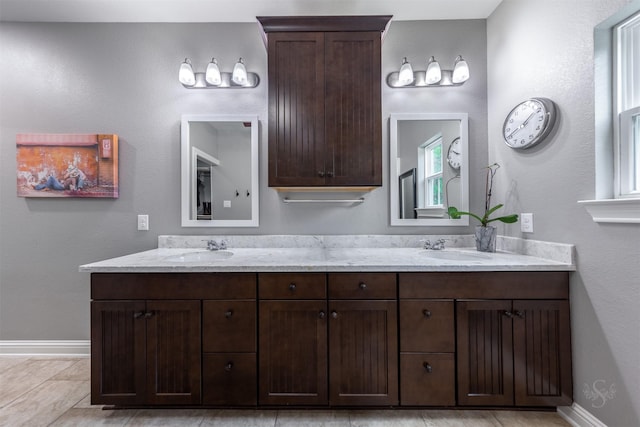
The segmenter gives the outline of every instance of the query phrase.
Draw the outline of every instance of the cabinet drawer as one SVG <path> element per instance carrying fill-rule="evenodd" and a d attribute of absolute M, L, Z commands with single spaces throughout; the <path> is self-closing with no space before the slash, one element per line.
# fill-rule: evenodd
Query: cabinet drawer
<path fill-rule="evenodd" d="M 203 405 L 255 406 L 257 402 L 257 380 L 256 357 L 255 353 L 209 353 L 203 355 Z"/>
<path fill-rule="evenodd" d="M 400 351 L 405 352 L 451 352 L 455 351 L 454 304 L 452 300 L 400 300 L 399 304 L 400 316 Z"/>
<path fill-rule="evenodd" d="M 396 299 L 397 295 L 396 284 L 396 273 L 333 273 L 328 275 L 329 298 L 334 299 Z"/>
<path fill-rule="evenodd" d="M 481 299 L 569 299 L 569 272 L 563 271 L 557 272 L 531 271 L 529 272 L 457 272 L 399 273 L 399 298 Z"/>
<path fill-rule="evenodd" d="M 203 352 L 256 352 L 256 300 L 245 301 L 239 300 L 204 300 L 203 305 Z"/>
<path fill-rule="evenodd" d="M 130 300 L 139 299 L 245 299 L 256 298 L 256 273 L 91 273 L 91 298 L 95 300 L 108 299 L 126 299 Z"/>
<path fill-rule="evenodd" d="M 326 275 L 323 273 L 263 273 L 258 276 L 259 299 L 326 299 Z"/>
<path fill-rule="evenodd" d="M 401 390 L 400 403 L 404 406 L 455 406 L 455 362 L 453 353 L 400 353 L 400 366 Z"/>

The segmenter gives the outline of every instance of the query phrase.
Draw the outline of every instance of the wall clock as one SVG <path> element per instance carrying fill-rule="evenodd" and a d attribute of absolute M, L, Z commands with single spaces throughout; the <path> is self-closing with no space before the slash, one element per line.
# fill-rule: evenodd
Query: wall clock
<path fill-rule="evenodd" d="M 460 137 L 456 137 L 452 142 L 449 147 L 447 154 L 447 161 L 452 168 L 456 169 L 460 169 L 462 161 L 461 144 Z"/>
<path fill-rule="evenodd" d="M 507 116 L 504 122 L 503 129 L 503 136 L 506 143 L 509 147 L 516 149 L 526 149 L 534 146 L 546 138 L 552 130 L 556 120 L 556 106 L 552 100 L 545 98 L 532 98 L 522 102 L 515 106 Z"/>

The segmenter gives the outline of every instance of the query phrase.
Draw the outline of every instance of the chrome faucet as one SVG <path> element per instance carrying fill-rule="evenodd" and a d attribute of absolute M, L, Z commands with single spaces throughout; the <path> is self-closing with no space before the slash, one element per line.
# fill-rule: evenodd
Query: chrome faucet
<path fill-rule="evenodd" d="M 225 241 L 223 239 L 219 242 L 218 242 L 214 240 L 207 240 L 207 250 L 212 251 L 225 250 L 227 249 L 227 245 Z"/>
<path fill-rule="evenodd" d="M 445 239 L 438 239 L 432 243 L 430 240 L 426 240 L 424 247 L 424 249 L 437 250 L 441 250 L 445 249 Z"/>

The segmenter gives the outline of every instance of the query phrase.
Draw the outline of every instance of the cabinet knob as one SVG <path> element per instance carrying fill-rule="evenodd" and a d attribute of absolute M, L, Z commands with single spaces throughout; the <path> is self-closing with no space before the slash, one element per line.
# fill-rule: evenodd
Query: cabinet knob
<path fill-rule="evenodd" d="M 144 313 L 142 312 L 135 312 L 133 316 L 135 318 L 133 319 L 138 319 L 144 316 Z"/>
<path fill-rule="evenodd" d="M 331 313 L 331 317 L 335 319 L 338 317 L 338 313 L 336 311 L 332 311 Z"/>
<path fill-rule="evenodd" d="M 432 314 L 430 310 L 426 309 L 423 310 L 423 314 L 427 319 L 431 318 Z"/>
<path fill-rule="evenodd" d="M 509 311 L 505 311 L 507 310 L 503 311 L 503 315 L 504 315 L 509 318 L 513 318 L 513 313 Z"/>
<path fill-rule="evenodd" d="M 296 290 L 296 284 L 294 283 L 290 283 L 289 286 L 289 290 L 292 291 L 292 292 Z"/>
<path fill-rule="evenodd" d="M 519 310 L 517 310 L 514 312 L 515 316 L 516 316 L 520 318 L 524 318 L 525 317 L 525 313 Z"/>
<path fill-rule="evenodd" d="M 325 172 L 323 171 L 318 171 L 318 175 L 319 177 L 323 177 L 325 176 Z"/>
<path fill-rule="evenodd" d="M 326 313 L 324 311 L 320 311 L 319 313 L 319 317 L 320 319 L 324 319 L 326 317 Z"/>
<path fill-rule="evenodd" d="M 359 284 L 359 288 L 362 290 L 365 290 L 367 287 L 366 283 L 362 282 Z"/>
<path fill-rule="evenodd" d="M 326 171 L 326 176 L 330 178 L 334 176 L 334 173 L 331 171 L 327 172 Z"/>
<path fill-rule="evenodd" d="M 224 315 L 226 316 L 224 317 L 228 319 L 231 318 L 233 314 L 233 310 L 227 310 Z"/>
<path fill-rule="evenodd" d="M 146 318 L 150 318 L 156 314 L 152 311 L 148 312 L 145 312 L 144 317 Z"/>
<path fill-rule="evenodd" d="M 225 371 L 230 372 L 232 370 L 233 366 L 233 362 L 229 361 L 225 366 L 224 369 Z"/>
<path fill-rule="evenodd" d="M 427 373 L 432 373 L 433 368 L 432 367 L 428 362 L 423 362 L 423 366 Z"/>

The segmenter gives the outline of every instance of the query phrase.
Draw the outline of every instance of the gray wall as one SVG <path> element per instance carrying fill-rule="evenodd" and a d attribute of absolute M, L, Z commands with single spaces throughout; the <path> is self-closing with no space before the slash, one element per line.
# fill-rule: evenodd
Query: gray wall
<path fill-rule="evenodd" d="M 78 265 L 157 247 L 158 234 L 316 234 L 469 233 L 467 228 L 390 227 L 388 201 L 388 114 L 411 112 L 468 112 L 472 167 L 478 170 L 487 159 L 486 20 L 426 22 L 392 22 L 383 44 L 383 76 L 398 70 L 403 56 L 409 56 L 416 69 L 425 69 L 428 56 L 435 55 L 445 68 L 450 68 L 457 53 L 465 56 L 471 68 L 472 77 L 464 86 L 450 89 L 390 89 L 383 83 L 383 187 L 367 195 L 364 204 L 355 207 L 284 205 L 282 196 L 267 187 L 267 57 L 257 24 L 136 24 L 0 23 L 0 340 L 89 339 L 89 274 L 77 272 Z M 260 227 L 228 229 L 180 228 L 180 115 L 197 114 L 258 114 L 261 121 L 260 162 Z M 116 133 L 120 139 L 120 198 L 115 200 L 29 199 L 16 197 L 15 134 L 26 132 L 72 133 Z M 223 71 L 230 71 L 239 56 L 243 57 L 248 70 L 258 73 L 263 81 L 255 90 L 185 90 L 177 80 L 179 64 L 188 56 L 197 71 L 203 71 L 214 54 Z M 150 215 L 150 232 L 136 230 L 136 214 Z M 479 184 L 471 191 L 482 192 Z M 473 200 L 480 206 L 481 196 Z"/>
<path fill-rule="evenodd" d="M 593 67 L 593 28 L 628 2 L 624 0 L 592 1 L 547 0 L 541 1 L 505 0 L 488 19 L 488 108 L 489 158 L 503 166 L 498 173 L 496 195 L 506 202 L 509 212 L 534 212 L 534 232 L 526 238 L 576 244 L 578 270 L 571 278 L 571 295 L 575 401 L 609 426 L 640 426 L 640 370 L 638 366 L 640 351 L 639 269 L 640 251 L 640 227 L 636 225 L 596 224 L 577 201 L 595 198 L 594 95 Z M 517 102 L 533 96 L 544 96 L 553 99 L 559 107 L 560 116 L 556 131 L 549 140 L 528 151 L 514 151 L 502 142 L 501 131 L 504 117 Z M 590 399 L 584 388 L 593 390 L 594 380 L 599 391 L 615 386 L 615 397 L 603 404 L 601 397 Z M 514 228 L 500 230 L 507 235 L 519 235 Z"/>

